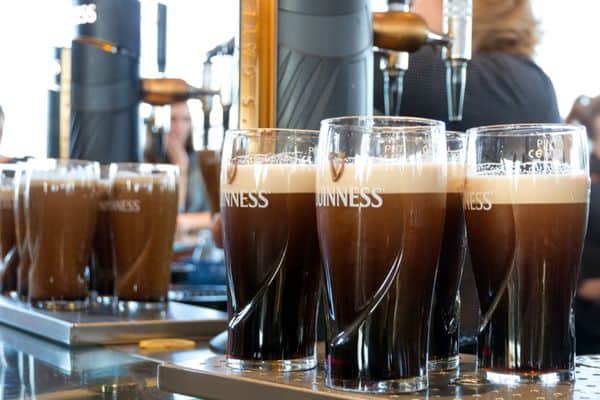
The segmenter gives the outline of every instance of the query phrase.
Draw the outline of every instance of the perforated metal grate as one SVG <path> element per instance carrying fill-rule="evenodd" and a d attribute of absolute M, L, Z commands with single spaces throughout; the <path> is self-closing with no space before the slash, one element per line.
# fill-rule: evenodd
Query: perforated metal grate
<path fill-rule="evenodd" d="M 281 374 L 277 373 L 254 371 L 235 371 L 226 367 L 224 358 L 218 355 L 201 361 L 192 361 L 176 365 L 164 365 L 159 367 L 159 385 L 161 389 L 200 397 L 221 398 L 225 399 L 234 396 L 242 396 L 247 399 L 281 398 L 292 399 L 330 399 L 334 398 L 347 399 L 396 399 L 409 400 L 438 399 L 442 400 L 459 399 L 494 400 L 561 400 L 565 399 L 582 400 L 600 400 L 600 356 L 585 356 L 577 358 L 576 383 L 569 385 L 543 386 L 530 384 L 524 385 L 506 386 L 483 384 L 473 384 L 473 364 L 468 362 L 461 364 L 460 383 L 455 383 L 456 374 L 431 373 L 429 390 L 423 392 L 385 396 L 379 395 L 373 396 L 332 390 L 325 386 L 324 373 L 322 362 L 317 370 Z"/>

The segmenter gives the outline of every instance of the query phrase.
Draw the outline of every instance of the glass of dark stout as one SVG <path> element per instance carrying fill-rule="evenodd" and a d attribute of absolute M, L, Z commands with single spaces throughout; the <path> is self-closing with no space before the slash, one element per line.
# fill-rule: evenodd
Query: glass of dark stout
<path fill-rule="evenodd" d="M 15 229 L 15 223 L 13 211 L 13 205 L 15 178 L 20 168 L 14 164 L 0 164 L 0 268 L 0 279 L 1 293 L 8 295 L 17 291 L 17 279 L 19 260 L 19 256 L 17 248 Z"/>
<path fill-rule="evenodd" d="M 87 304 L 88 294 L 88 285 L 85 274 L 91 251 L 91 244 L 95 225 L 97 201 L 96 187 L 99 176 L 99 164 L 95 162 L 72 160 L 47 160 L 30 160 L 27 165 L 29 170 L 24 196 L 26 234 L 30 241 L 31 263 L 29 271 L 28 294 L 29 301 L 35 306 L 44 308 L 73 310 L 82 308 Z"/>
<path fill-rule="evenodd" d="M 177 215 L 177 190 L 178 166 L 162 164 L 112 163 L 109 170 L 110 192 L 103 206 L 106 212 L 110 233 L 114 267 L 114 293 L 118 301 L 119 308 L 132 310 L 141 309 L 163 308 L 166 303 L 170 282 L 170 268 L 173 256 L 173 245 Z"/>
<path fill-rule="evenodd" d="M 463 195 L 465 175 L 466 141 L 466 133 L 448 131 L 446 135 L 448 167 L 448 186 L 446 198 L 446 212 L 443 239 L 433 300 L 433 307 L 430 330 L 429 355 L 429 369 L 433 371 L 441 371 L 458 369 L 459 362 L 460 314 L 461 310 L 460 295 L 460 285 L 466 251 L 466 237 L 463 204 Z"/>
<path fill-rule="evenodd" d="M 226 353 L 228 366 L 238 369 L 244 368 L 283 371 L 310 369 L 316 367 L 316 318 L 321 276 L 315 212 L 315 152 L 318 141 L 318 131 L 268 129 L 230 131 L 226 134 L 221 172 L 221 216 L 227 278 L 229 322 Z"/>
<path fill-rule="evenodd" d="M 327 296 L 326 385 L 345 390 L 382 393 L 421 391 L 427 387 L 427 361 L 428 335 L 432 296 L 438 260 L 442 243 L 447 193 L 447 156 L 445 130 L 443 122 L 414 118 L 388 117 L 346 117 L 322 121 L 317 163 L 317 223 Z"/>
<path fill-rule="evenodd" d="M 588 155 L 585 128 L 566 125 L 537 125 L 533 124 L 484 127 L 469 130 L 466 179 L 464 198 L 465 216 L 472 264 L 481 306 L 481 317 L 477 359 L 478 370 L 483 379 L 496 383 L 510 383 L 533 382 L 547 384 L 574 381 L 575 333 L 572 304 L 578 278 L 580 261 L 587 222 L 590 185 L 588 173 Z"/>

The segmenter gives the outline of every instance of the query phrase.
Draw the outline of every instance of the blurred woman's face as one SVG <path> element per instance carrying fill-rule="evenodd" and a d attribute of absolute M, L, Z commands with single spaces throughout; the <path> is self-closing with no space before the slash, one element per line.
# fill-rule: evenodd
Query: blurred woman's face
<path fill-rule="evenodd" d="M 188 108 L 186 103 L 176 103 L 171 106 L 170 136 L 171 134 L 182 143 L 185 143 L 189 136 L 191 132 L 191 119 Z"/>

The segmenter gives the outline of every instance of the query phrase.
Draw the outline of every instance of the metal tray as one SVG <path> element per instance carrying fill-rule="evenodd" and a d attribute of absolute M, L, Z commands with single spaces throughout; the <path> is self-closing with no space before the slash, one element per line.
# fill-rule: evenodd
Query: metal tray
<path fill-rule="evenodd" d="M 139 359 L 123 353 L 115 351 L 103 346 L 90 346 L 70 348 L 55 342 L 50 342 L 39 336 L 34 335 L 6 326 L 0 326 L 0 342 L 10 346 L 16 350 L 25 354 L 33 356 L 38 360 L 45 362 L 68 374 L 75 373 L 80 373 L 91 370 L 100 369 L 136 363 L 140 361 Z"/>
<path fill-rule="evenodd" d="M 370 395 L 337 391 L 327 388 L 324 383 L 324 373 L 321 362 L 318 369 L 303 372 L 283 373 L 276 373 L 252 371 L 236 371 L 228 369 L 225 365 L 223 356 L 214 356 L 207 358 L 160 365 L 159 370 L 158 383 L 161 390 L 199 397 L 215 399 L 243 398 L 247 400 L 277 399 L 296 400 L 346 399 L 350 400 L 365 399 L 448 400 L 452 399 L 495 400 L 559 400 L 568 399 L 585 400 L 600 399 L 600 368 L 592 367 L 578 363 L 575 383 L 571 385 L 544 386 L 536 385 L 520 385 L 512 386 L 453 384 L 456 374 L 430 374 L 430 386 L 427 391 L 398 395 Z M 462 362 L 461 367 L 461 378 L 467 382 L 473 375 L 473 362 Z"/>
<path fill-rule="evenodd" d="M 143 339 L 170 337 L 210 337 L 226 329 L 227 319 L 226 313 L 212 309 L 173 302 L 169 302 L 163 310 L 155 310 L 119 311 L 108 305 L 95 304 L 82 311 L 53 311 L 37 309 L 21 302 L 0 295 L 0 322 L 69 346 L 97 344 L 114 344 L 135 343 Z"/>

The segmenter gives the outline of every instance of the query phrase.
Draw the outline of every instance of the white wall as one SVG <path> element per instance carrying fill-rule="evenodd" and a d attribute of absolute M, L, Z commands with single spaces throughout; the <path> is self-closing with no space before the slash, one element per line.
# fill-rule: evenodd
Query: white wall
<path fill-rule="evenodd" d="M 600 47 L 598 43 L 600 36 L 600 1 L 594 0 L 533 0 L 534 11 L 539 21 L 542 32 L 542 41 L 537 49 L 536 60 L 553 81 L 558 98 L 560 110 L 563 116 L 567 115 L 576 97 L 582 94 L 594 96 L 600 95 Z"/>
<path fill-rule="evenodd" d="M 0 102 L 6 114 L 3 140 L 0 153 L 14 155 L 45 155 L 46 143 L 47 109 L 47 91 L 51 84 L 56 65 L 53 61 L 53 46 L 65 42 L 71 31 L 68 23 L 70 4 L 70 0 L 55 0 L 51 1 L 36 0 L 32 1 L 0 1 Z"/>

